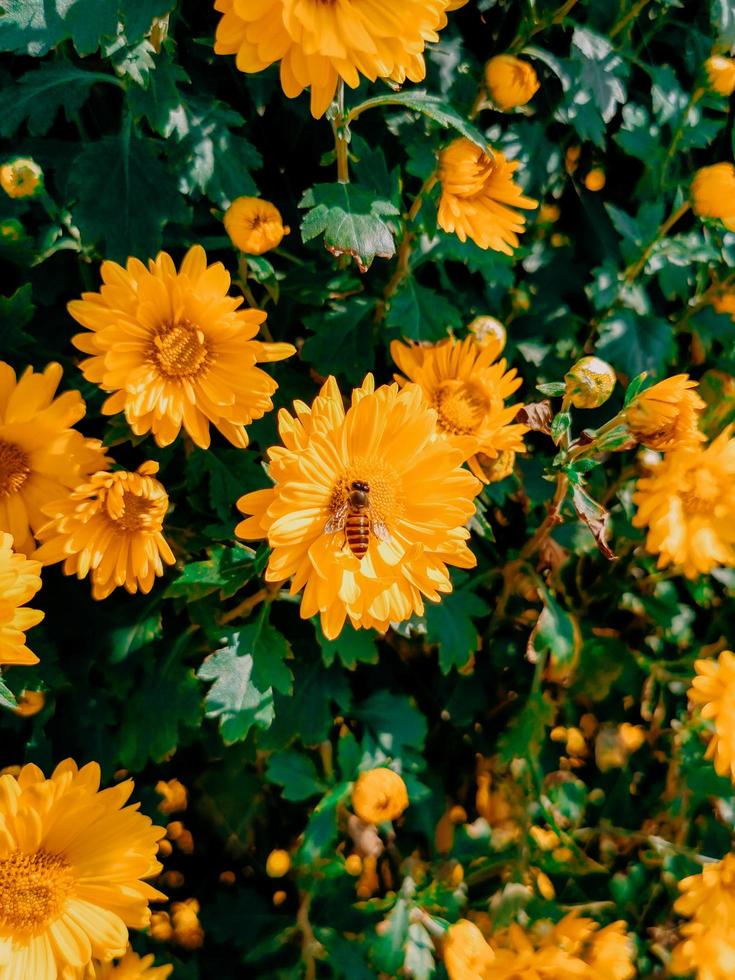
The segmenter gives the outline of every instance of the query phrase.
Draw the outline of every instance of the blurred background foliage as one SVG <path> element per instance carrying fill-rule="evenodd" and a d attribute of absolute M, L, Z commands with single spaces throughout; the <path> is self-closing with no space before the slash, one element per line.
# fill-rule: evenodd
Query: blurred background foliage
<path fill-rule="evenodd" d="M 238 195 L 259 195 L 275 203 L 292 229 L 280 248 L 241 267 L 275 339 L 296 343 L 300 356 L 275 367 L 278 407 L 313 398 L 320 380 L 334 372 L 345 390 L 373 370 L 380 382 L 391 380 L 390 340 L 460 337 L 475 315 L 493 315 L 507 326 L 507 359 L 523 375 L 522 400 L 541 401 L 537 386 L 558 383 L 577 357 L 593 351 L 613 364 L 621 382 L 607 407 L 574 418 L 575 431 L 600 424 L 621 405 L 626 383 L 645 370 L 658 378 L 685 370 L 700 378 L 713 431 L 735 416 L 735 333 L 730 315 L 712 310 L 712 286 L 733 276 L 735 235 L 687 216 L 661 237 L 660 227 L 685 199 L 694 169 L 733 156 L 732 102 L 704 89 L 703 61 L 735 44 L 735 9 L 730 1 L 620 0 L 611 3 L 469 0 L 429 50 L 426 84 L 404 87 L 405 102 L 366 110 L 351 126 L 349 193 L 340 197 L 330 123 L 310 118 L 307 98 L 285 99 L 274 68 L 250 77 L 212 53 L 216 11 L 196 0 L 73 0 L 57 11 L 43 0 L 0 0 L 0 131 L 3 157 L 30 156 L 44 169 L 44 192 L 30 199 L 0 198 L 0 351 L 16 369 L 57 359 L 88 405 L 84 434 L 103 438 L 123 466 L 155 458 L 172 503 L 166 530 L 178 563 L 148 596 L 120 594 L 95 604 L 86 585 L 48 568 L 39 600 L 47 619 L 33 632 L 39 667 L 9 670 L 4 679 L 12 691 L 45 689 L 45 707 L 32 718 L 1 712 L 2 764 L 99 759 L 108 780 L 122 768 L 133 774 L 145 809 L 156 815 L 158 780 L 178 777 L 190 791 L 185 821 L 194 850 L 173 847 L 163 884 L 174 900 L 197 899 L 205 945 L 189 950 L 141 936 L 134 943 L 176 963 L 174 978 L 261 976 L 442 976 L 423 917 L 452 922 L 472 908 L 502 926 L 524 912 L 532 920 L 579 908 L 629 922 L 641 976 L 663 976 L 675 937 L 675 886 L 703 854 L 717 858 L 729 850 L 735 814 L 732 786 L 703 761 L 702 726 L 688 719 L 685 695 L 696 656 L 721 649 L 731 632 L 735 575 L 724 571 L 694 582 L 658 572 L 631 523 L 635 452 L 617 453 L 587 474 L 589 492 L 611 511 L 612 566 L 573 512 L 554 533 L 540 564 L 508 567 L 545 516 L 555 447 L 544 433 L 533 433 L 515 474 L 484 489 L 472 530 L 478 569 L 454 575 L 455 591 L 425 615 L 382 636 L 348 629 L 331 642 L 283 596 L 243 612 L 261 587 L 267 551 L 234 543 L 235 499 L 268 483 L 262 452 L 277 440 L 275 412 L 251 426 L 247 451 L 216 441 L 208 452 L 178 442 L 165 450 L 132 435 L 121 418 L 102 419 L 102 393 L 81 378 L 65 303 L 97 285 L 100 260 L 152 257 L 162 246 L 177 258 L 197 241 L 237 276 L 239 259 L 222 227 L 222 213 Z M 436 191 L 421 203 L 408 265 L 396 286 L 394 253 L 401 218 L 436 165 L 436 153 L 472 115 L 476 130 L 514 160 L 525 192 L 542 201 L 512 259 L 436 231 Z M 373 886 L 345 867 L 351 847 L 339 810 L 358 771 L 388 760 L 398 762 L 412 803 L 381 857 Z M 542 84 L 529 106 L 504 114 L 477 104 L 484 63 L 505 50 L 531 60 Z M 335 259 L 322 240 L 333 208 L 350 213 L 359 265 Z M 266 875 L 266 859 L 273 848 L 290 850 L 294 868 L 280 881 Z M 379 84 L 347 93 L 347 108 L 389 90 Z M 554 831 L 557 845 L 541 847 L 532 826 Z"/>

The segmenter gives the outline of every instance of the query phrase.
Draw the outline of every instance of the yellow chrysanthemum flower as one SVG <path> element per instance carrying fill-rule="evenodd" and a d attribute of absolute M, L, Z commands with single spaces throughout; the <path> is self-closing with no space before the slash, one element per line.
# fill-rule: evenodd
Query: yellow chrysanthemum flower
<path fill-rule="evenodd" d="M 735 654 L 727 650 L 722 652 L 716 660 L 697 660 L 694 665 L 697 674 L 688 693 L 691 703 L 701 706 L 701 714 L 703 718 L 712 721 L 714 728 L 714 733 L 707 748 L 706 757 L 714 760 L 714 767 L 719 775 L 728 776 L 735 782 L 735 717 L 732 711 L 732 706 L 735 702 Z"/>
<path fill-rule="evenodd" d="M 450 980 L 483 980 L 487 975 L 486 970 L 492 966 L 495 955 L 476 924 L 466 919 L 462 919 L 450 926 L 444 935 L 442 946 L 444 963 Z"/>
<path fill-rule="evenodd" d="M 730 315 L 735 322 L 735 288 L 723 288 L 712 297 L 711 303 L 716 312 Z"/>
<path fill-rule="evenodd" d="M 224 216 L 225 228 L 234 245 L 245 254 L 260 255 L 280 245 L 282 239 L 290 230 L 288 226 L 284 226 L 280 212 L 272 203 L 258 198 L 248 197 L 240 197 L 233 201 Z"/>
<path fill-rule="evenodd" d="M 710 88 L 719 94 L 729 98 L 735 91 L 735 59 L 722 56 L 712 56 L 704 63 Z"/>
<path fill-rule="evenodd" d="M 96 964 L 93 980 L 166 980 L 173 971 L 173 965 L 153 966 L 155 957 L 151 954 L 141 957 L 130 948 L 121 959 L 115 963 Z"/>
<path fill-rule="evenodd" d="M 509 162 L 500 151 L 491 151 L 492 157 L 466 138 L 458 138 L 440 153 L 438 174 L 442 190 L 438 212 L 438 224 L 445 232 L 457 234 L 462 243 L 471 238 L 482 249 L 492 249 L 510 255 L 519 242 L 517 234 L 524 231 L 526 219 L 513 208 L 534 209 L 539 202 L 523 195 L 522 191 L 513 181 L 513 176 L 519 165 L 518 161 Z"/>
<path fill-rule="evenodd" d="M 484 74 L 489 95 L 498 108 L 506 110 L 527 104 L 539 88 L 540 84 L 533 66 L 528 62 L 509 54 L 502 54 L 494 57 L 486 64 Z"/>
<path fill-rule="evenodd" d="M 705 865 L 701 873 L 687 877 L 678 884 L 681 894 L 674 906 L 675 911 L 691 920 L 681 928 L 682 942 L 673 950 L 671 968 L 677 974 L 696 972 L 698 980 L 730 980 L 735 962 L 735 855 L 729 853 L 720 861 Z"/>
<path fill-rule="evenodd" d="M 616 384 L 616 373 L 610 364 L 596 356 L 586 356 L 579 359 L 565 376 L 566 391 L 573 406 L 582 409 L 591 409 L 600 407 L 609 399 Z"/>
<path fill-rule="evenodd" d="M 724 162 L 698 169 L 691 185 L 691 197 L 693 210 L 699 217 L 720 219 L 729 230 L 735 231 L 735 164 Z"/>
<path fill-rule="evenodd" d="M 18 158 L 0 165 L 0 187 L 12 198 L 21 198 L 34 196 L 42 185 L 43 174 L 41 168 L 31 158 Z"/>
<path fill-rule="evenodd" d="M 296 352 L 290 344 L 271 344 L 254 340 L 266 313 L 254 309 L 238 310 L 244 300 L 229 296 L 230 276 L 220 262 L 208 266 L 206 254 L 201 245 L 190 248 L 178 272 L 169 254 L 162 252 L 146 266 L 136 258 L 129 258 L 126 268 L 109 261 L 100 266 L 103 285 L 98 293 L 87 293 L 67 306 L 72 316 L 92 333 L 77 334 L 72 340 L 76 347 L 91 356 L 80 364 L 85 377 L 112 394 L 103 405 L 102 413 L 111 415 L 122 411 L 136 436 L 151 432 L 160 447 L 174 442 L 182 427 L 200 448 L 209 448 L 211 423 L 235 446 L 243 448 L 249 443 L 245 425 L 271 411 L 276 382 L 256 366 L 257 362 L 282 360 Z"/>
<path fill-rule="evenodd" d="M 384 766 L 360 773 L 352 791 L 352 806 L 356 815 L 366 823 L 376 824 L 397 819 L 409 805 L 409 799 L 405 782 L 398 773 Z"/>
<path fill-rule="evenodd" d="M 10 534 L 0 532 L 0 665 L 30 665 L 38 663 L 38 658 L 26 646 L 26 632 L 44 618 L 44 612 L 25 607 L 41 587 L 41 563 L 13 552 L 13 540 Z"/>
<path fill-rule="evenodd" d="M 426 73 L 423 52 L 427 43 L 438 41 L 438 32 L 447 24 L 446 11 L 461 4 L 447 0 L 401 0 L 400 5 L 387 0 L 341 0 L 337 3 L 320 0 L 258 0 L 254 3 L 241 0 L 215 0 L 215 9 L 223 14 L 216 31 L 215 50 L 217 54 L 235 54 L 238 70 L 247 73 L 259 72 L 279 60 L 281 85 L 286 96 L 294 99 L 310 86 L 312 116 L 321 117 L 333 99 L 340 79 L 353 89 L 359 85 L 361 75 L 374 82 L 378 78 L 386 78 L 400 84 L 406 80 L 421 81 Z"/>
<path fill-rule="evenodd" d="M 711 926 L 695 920 L 683 926 L 680 931 L 682 939 L 672 952 L 669 966 L 671 973 L 677 976 L 694 975 L 699 980 L 730 980 L 735 974 L 735 933 L 731 924 L 723 926 Z"/>
<path fill-rule="evenodd" d="M 680 374 L 666 379 L 644 390 L 633 399 L 624 411 L 624 417 L 632 434 L 642 443 L 651 449 L 666 451 L 702 442 L 706 438 L 699 430 L 699 421 L 704 402 L 696 392 L 697 383 L 690 380 L 687 374 Z"/>
<path fill-rule="evenodd" d="M 413 381 L 421 387 L 426 401 L 437 412 L 437 429 L 455 448 L 459 449 L 475 475 L 487 482 L 486 467 L 503 454 L 519 452 L 524 450 L 523 436 L 528 427 L 512 422 L 522 405 L 505 406 L 505 402 L 522 384 L 514 368 L 508 371 L 505 359 L 495 362 L 496 352 L 492 344 L 484 347 L 476 342 L 472 335 L 462 341 L 452 338 L 430 346 L 391 342 L 391 356 L 407 377 L 395 376 L 401 386 Z M 478 460 L 477 455 L 482 454 L 487 460 Z"/>
<path fill-rule="evenodd" d="M 735 444 L 730 429 L 725 429 L 707 448 L 687 447 L 667 453 L 648 475 L 638 481 L 633 500 L 638 509 L 632 521 L 635 527 L 648 527 L 646 546 L 649 552 L 659 555 L 658 567 L 678 566 L 689 579 L 712 571 L 715 567 L 735 565 Z"/>
<path fill-rule="evenodd" d="M 61 365 L 50 363 L 41 374 L 28 367 L 18 381 L 12 367 L 0 361 L 0 531 L 13 535 L 15 550 L 29 555 L 34 547 L 33 534 L 47 521 L 41 509 L 49 501 L 63 496 L 94 471 L 104 469 L 108 464 L 101 442 L 86 438 L 71 427 L 85 415 L 85 404 L 78 391 L 70 391 L 54 397 L 62 376 Z"/>
<path fill-rule="evenodd" d="M 71 759 L 60 764 L 48 780 L 35 765 L 25 765 L 17 775 L 0 775 L 0 977 L 7 980 L 80 980 L 93 958 L 104 962 L 124 955 L 128 944 L 128 928 L 144 929 L 149 921 L 149 902 L 166 898 L 142 880 L 155 875 L 162 869 L 156 858 L 156 843 L 165 832 L 137 811 L 138 805 L 125 806 L 134 786 L 130 779 L 99 793 L 100 767 L 92 762 L 79 770 Z"/>
<path fill-rule="evenodd" d="M 245 539 L 267 538 L 272 550 L 265 578 L 276 583 L 292 578 L 291 594 L 304 590 L 300 613 L 305 619 L 319 613 L 326 637 L 338 637 L 347 616 L 355 627 L 374 627 L 381 630 L 424 611 L 423 596 L 434 602 L 452 589 L 447 564 L 469 569 L 477 562 L 465 543 L 470 535 L 465 525 L 475 511 L 473 501 L 481 484 L 461 467 L 462 454 L 435 433 L 436 413 L 425 405 L 419 386 L 383 386 L 376 390 L 369 374 L 361 388 L 354 391 L 347 413 L 335 379 L 329 378 L 311 407 L 295 402 L 295 417 L 283 410 L 279 414 L 279 429 L 285 446 L 269 449 L 272 488 L 248 494 L 238 501 L 239 510 L 252 516 L 238 525 L 236 534 Z"/>
<path fill-rule="evenodd" d="M 67 575 L 75 574 L 80 580 L 89 574 L 92 584 L 92 594 L 95 599 L 104 599 L 117 587 L 124 586 L 129 593 L 150 591 L 156 577 L 163 575 L 163 563 L 174 564 L 174 556 L 162 533 L 163 520 L 168 509 L 168 497 L 163 486 L 154 476 L 158 470 L 158 463 L 148 462 L 141 465 L 136 472 L 119 471 L 98 473 L 66 498 L 47 505 L 44 512 L 52 519 L 41 529 L 39 537 L 44 542 L 35 554 L 44 565 L 64 561 L 63 572 Z"/>

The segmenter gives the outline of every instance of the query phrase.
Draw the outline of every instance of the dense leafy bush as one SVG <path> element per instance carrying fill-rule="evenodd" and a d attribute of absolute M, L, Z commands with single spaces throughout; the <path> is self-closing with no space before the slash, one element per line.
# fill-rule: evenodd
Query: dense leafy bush
<path fill-rule="evenodd" d="M 133 775 L 141 808 L 169 833 L 129 878 L 153 874 L 166 899 L 131 943 L 184 980 L 215 977 L 595 977 L 733 975 L 735 896 L 728 860 L 735 817 L 735 663 L 729 659 L 735 585 L 735 335 L 734 7 L 732 1 L 551 0 L 336 0 L 159 0 L 0 0 L 1 77 L 0 516 L 0 737 L 8 787 L 21 763 L 98 762 L 107 785 Z M 69 869 L 49 843 L 31 889 L 14 854 L 13 789 L 0 790 L 0 978 L 11 977 L 34 915 Z M 386 77 L 344 87 L 321 51 L 350 64 L 349 30 L 362 74 Z M 95 957 L 121 953 L 97 923 Z M 346 542 L 367 533 L 366 559 Z M 57 976 L 39 959 L 33 977 Z"/>

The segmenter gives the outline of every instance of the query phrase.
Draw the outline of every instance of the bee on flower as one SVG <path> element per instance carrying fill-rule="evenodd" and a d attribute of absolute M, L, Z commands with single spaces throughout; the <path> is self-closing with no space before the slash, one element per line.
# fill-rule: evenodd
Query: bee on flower
<path fill-rule="evenodd" d="M 106 416 L 122 412 L 135 435 L 152 434 L 159 446 L 171 445 L 183 428 L 197 446 L 206 449 L 210 444 L 210 424 L 232 444 L 242 449 L 248 445 L 247 425 L 273 408 L 271 397 L 277 389 L 276 382 L 256 365 L 260 362 L 279 361 L 295 353 L 294 346 L 284 343 L 267 343 L 254 339 L 267 315 L 256 309 L 240 310 L 244 298 L 229 296 L 230 276 L 220 262 L 208 265 L 205 250 L 199 245 L 190 248 L 178 271 L 168 253 L 162 252 L 146 266 L 136 258 L 129 258 L 126 268 L 109 261 L 101 265 L 102 288 L 96 293 L 89 292 L 68 305 L 69 312 L 88 331 L 71 338 L 76 348 L 91 356 L 80 363 L 85 378 L 111 393 L 101 409 Z"/>
<path fill-rule="evenodd" d="M 480 483 L 462 467 L 462 453 L 436 434 L 436 413 L 425 402 L 418 386 L 382 386 L 376 390 L 369 374 L 346 410 L 335 379 L 328 379 L 311 407 L 297 401 L 294 416 L 283 409 L 278 415 L 282 445 L 269 449 L 271 488 L 248 494 L 238 500 L 239 511 L 248 516 L 235 531 L 243 539 L 266 539 L 272 549 L 265 577 L 271 583 L 291 579 L 291 594 L 302 592 L 301 614 L 304 619 L 319 614 L 325 636 L 336 638 L 348 617 L 353 626 L 383 629 L 423 611 L 425 598 L 435 602 L 452 589 L 447 565 L 470 569 L 476 562 L 466 543 L 470 535 L 465 525 L 471 517 Z"/>
<path fill-rule="evenodd" d="M 538 201 L 524 195 L 520 187 L 514 183 L 513 176 L 520 164 L 516 161 L 508 161 L 502 152 L 488 148 L 486 152 L 469 140 L 463 137 L 452 142 L 439 155 L 438 179 L 441 185 L 441 194 L 437 218 L 439 226 L 448 233 L 455 233 L 462 243 L 470 239 L 482 249 L 490 249 L 510 255 L 519 244 L 518 234 L 524 231 L 526 218 L 515 209 L 536 209 Z"/>

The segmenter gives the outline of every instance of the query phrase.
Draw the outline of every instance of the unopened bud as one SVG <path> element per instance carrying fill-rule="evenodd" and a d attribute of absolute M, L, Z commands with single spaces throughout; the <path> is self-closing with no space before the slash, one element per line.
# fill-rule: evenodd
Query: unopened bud
<path fill-rule="evenodd" d="M 477 342 L 483 349 L 492 348 L 493 352 L 493 358 L 497 357 L 505 347 L 507 340 L 507 334 L 504 325 L 496 318 L 484 315 L 475 317 L 468 326 L 469 331 L 473 334 Z"/>
<path fill-rule="evenodd" d="M 568 395 L 573 406 L 579 408 L 590 409 L 600 407 L 608 400 L 616 384 L 616 377 L 614 369 L 606 362 L 596 356 L 586 356 L 577 361 L 565 377 Z"/>

